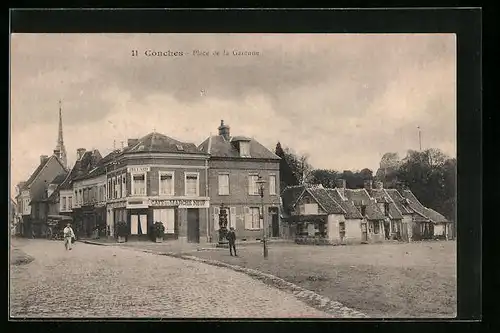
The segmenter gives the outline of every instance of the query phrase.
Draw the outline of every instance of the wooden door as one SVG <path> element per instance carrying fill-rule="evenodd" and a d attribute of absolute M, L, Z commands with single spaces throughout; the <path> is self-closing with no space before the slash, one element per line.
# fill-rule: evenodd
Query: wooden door
<path fill-rule="evenodd" d="M 188 242 L 197 243 L 199 243 L 199 209 L 187 209 L 187 223 Z"/>

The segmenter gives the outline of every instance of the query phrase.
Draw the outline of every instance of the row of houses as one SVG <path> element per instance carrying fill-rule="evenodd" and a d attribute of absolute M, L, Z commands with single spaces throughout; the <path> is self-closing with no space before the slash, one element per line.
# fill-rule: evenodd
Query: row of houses
<path fill-rule="evenodd" d="M 411 190 L 384 189 L 382 182 L 365 181 L 365 187 L 361 189 L 347 189 L 345 180 L 338 180 L 335 188 L 325 188 L 320 185 L 305 185 L 291 186 L 284 189 L 282 194 L 284 225 L 289 229 L 285 233 L 300 243 L 325 244 L 332 244 L 337 245 L 344 244 L 382 242 L 388 240 L 407 241 L 438 238 L 447 239 L 452 235 L 452 224 L 441 214 L 422 205 Z"/>
<path fill-rule="evenodd" d="M 47 232 L 47 221 L 52 218 L 70 217 L 78 237 L 114 236 L 116 222 L 123 221 L 127 223 L 131 239 L 149 239 L 153 222 L 161 222 L 165 225 L 166 238 L 186 240 L 190 242 L 211 242 L 217 239 L 221 206 L 227 213 L 229 224 L 237 230 L 238 237 L 244 239 L 260 239 L 263 234 L 263 222 L 261 214 L 269 227 L 268 236 L 279 237 L 281 233 L 279 213 L 280 202 L 279 157 L 252 138 L 240 136 L 231 136 L 229 127 L 222 120 L 217 135 L 211 135 L 198 146 L 193 143 L 180 141 L 154 131 L 141 138 L 128 139 L 126 147 L 115 150 L 103 157 L 98 150 L 77 149 L 77 160 L 71 168 L 66 166 L 65 155 L 61 157 L 62 135 L 62 121 L 60 121 L 59 140 L 52 156 L 41 156 L 39 166 L 27 181 L 19 183 L 17 200 L 21 219 L 20 233 L 27 236 L 43 237 Z M 265 191 L 261 194 L 258 184 L 260 180 L 265 180 Z"/>

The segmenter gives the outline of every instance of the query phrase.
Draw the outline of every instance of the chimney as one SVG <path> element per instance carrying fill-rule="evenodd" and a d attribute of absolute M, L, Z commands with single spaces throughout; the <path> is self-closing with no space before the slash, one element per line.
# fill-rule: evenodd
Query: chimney
<path fill-rule="evenodd" d="M 229 126 L 224 124 L 224 120 L 221 120 L 221 124 L 218 128 L 218 132 L 220 136 L 223 136 L 226 141 L 229 141 L 230 139 L 230 128 Z"/>
<path fill-rule="evenodd" d="M 363 199 L 361 202 L 361 207 L 360 205 L 361 210 L 361 214 L 364 218 L 366 215 L 366 205 Z"/>
<path fill-rule="evenodd" d="M 140 140 L 135 138 L 133 139 L 128 139 L 127 141 L 127 145 L 128 147 L 132 147 L 136 145 L 139 141 Z"/>
<path fill-rule="evenodd" d="M 367 189 L 367 191 L 371 196 L 371 191 L 373 187 L 373 181 L 371 180 L 365 180 L 364 183 L 364 187 L 366 191 Z"/>
<path fill-rule="evenodd" d="M 377 189 L 383 189 L 383 182 L 379 181 L 375 181 L 374 184 L 374 188 Z"/>
<path fill-rule="evenodd" d="M 342 179 L 337 179 L 336 182 L 336 187 L 339 189 L 345 189 L 346 187 L 346 180 Z"/>
<path fill-rule="evenodd" d="M 77 151 L 77 160 L 81 160 L 81 158 L 82 158 L 86 151 L 86 149 L 84 148 L 78 148 Z"/>
<path fill-rule="evenodd" d="M 54 149 L 53 152 L 54 155 L 58 157 L 60 156 L 60 150 L 58 149 Z"/>
<path fill-rule="evenodd" d="M 389 215 L 389 202 L 384 202 L 384 215 L 388 217 Z"/>
<path fill-rule="evenodd" d="M 46 155 L 40 155 L 40 164 L 43 164 L 48 160 L 48 156 Z"/>

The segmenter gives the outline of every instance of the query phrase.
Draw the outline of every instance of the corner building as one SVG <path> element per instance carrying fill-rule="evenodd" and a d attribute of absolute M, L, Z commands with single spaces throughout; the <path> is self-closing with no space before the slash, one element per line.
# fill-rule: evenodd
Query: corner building
<path fill-rule="evenodd" d="M 225 205 L 228 218 L 228 228 L 234 226 L 238 240 L 257 240 L 262 239 L 265 223 L 260 217 L 262 209 L 262 202 L 258 185 L 256 182 L 260 176 L 265 181 L 263 201 L 264 210 L 263 217 L 268 227 L 266 231 L 268 237 L 273 237 L 277 238 L 282 236 L 279 212 L 280 201 L 279 176 L 280 158 L 254 139 L 240 136 L 230 136 L 230 127 L 221 122 L 218 131 L 218 135 L 208 137 L 198 148 L 205 153 L 210 154 L 208 175 L 210 204 L 210 224 L 209 229 L 212 242 L 217 242 L 218 237 L 220 206 Z"/>
<path fill-rule="evenodd" d="M 207 240 L 207 227 L 209 200 L 207 183 L 208 167 L 208 154 L 202 152 L 192 143 L 181 142 L 159 133 L 153 132 L 140 139 L 129 139 L 126 147 L 116 154 L 108 161 L 106 169 L 107 193 L 107 226 L 111 236 L 115 235 L 115 224 L 119 221 L 125 221 L 129 228 L 129 239 L 152 239 L 152 227 L 155 222 L 162 222 L 165 227 L 165 239 L 177 239 L 190 242 L 203 242 Z"/>

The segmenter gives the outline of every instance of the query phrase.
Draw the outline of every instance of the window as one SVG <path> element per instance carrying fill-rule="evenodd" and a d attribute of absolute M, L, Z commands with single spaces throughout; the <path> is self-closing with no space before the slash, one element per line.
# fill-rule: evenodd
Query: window
<path fill-rule="evenodd" d="M 62 209 L 62 211 L 65 211 L 66 209 L 66 197 L 61 197 Z"/>
<path fill-rule="evenodd" d="M 147 174 L 144 173 L 140 174 L 133 174 L 132 177 L 132 194 L 135 195 L 146 195 L 146 175 Z"/>
<path fill-rule="evenodd" d="M 240 141 L 239 145 L 240 149 L 240 156 L 243 157 L 249 157 L 250 155 L 250 142 Z"/>
<path fill-rule="evenodd" d="M 119 190 L 119 184 L 116 177 L 113 177 L 113 181 L 112 179 L 113 185 L 113 198 L 118 198 Z"/>
<path fill-rule="evenodd" d="M 159 189 L 160 195 L 168 195 L 173 196 L 174 194 L 174 173 L 172 172 L 159 172 Z"/>
<path fill-rule="evenodd" d="M 245 210 L 246 210 L 245 219 L 245 229 L 252 230 L 259 230 L 261 227 L 262 222 L 260 218 L 260 208 L 258 207 L 246 207 Z"/>
<path fill-rule="evenodd" d="M 125 173 L 123 176 L 122 174 L 122 197 L 126 197 L 127 195 L 127 185 L 126 180 L 127 182 L 127 177 Z"/>
<path fill-rule="evenodd" d="M 310 203 L 308 204 L 304 204 L 304 210 L 303 208 L 304 215 L 317 214 L 318 214 L 318 204 L 316 203 Z"/>
<path fill-rule="evenodd" d="M 70 195 L 68 198 L 68 209 L 71 210 L 73 206 L 72 198 Z"/>
<path fill-rule="evenodd" d="M 111 191 L 112 189 L 112 183 L 111 179 L 108 179 L 107 192 L 107 198 L 111 199 L 112 198 L 112 194 L 111 196 L 112 193 Z"/>
<path fill-rule="evenodd" d="M 276 195 L 276 175 L 270 175 L 269 178 L 269 194 L 272 195 Z"/>
<path fill-rule="evenodd" d="M 185 173 L 185 196 L 198 196 L 199 182 L 199 180 L 198 173 Z"/>
<path fill-rule="evenodd" d="M 249 185 L 249 195 L 260 195 L 259 187 L 257 181 L 259 180 L 259 176 L 257 175 L 250 175 L 248 179 Z"/>
<path fill-rule="evenodd" d="M 380 222 L 378 221 L 374 222 L 373 223 L 374 227 L 373 229 L 373 233 L 375 234 L 379 234 L 380 232 Z"/>
<path fill-rule="evenodd" d="M 173 208 L 169 208 L 167 209 L 154 209 L 153 212 L 153 218 L 154 222 L 162 222 L 165 228 L 165 233 L 168 234 L 174 234 L 175 232 L 175 209 Z"/>
<path fill-rule="evenodd" d="M 79 198 L 79 205 L 82 205 L 83 199 L 82 192 L 81 188 L 78 192 Z"/>
<path fill-rule="evenodd" d="M 121 175 L 117 177 L 116 192 L 117 190 L 117 198 L 120 198 L 122 194 L 122 188 L 121 190 L 122 182 L 122 177 Z"/>
<path fill-rule="evenodd" d="M 345 223 L 346 222 L 342 221 L 340 222 L 339 223 L 339 234 L 340 238 L 345 238 L 346 231 L 345 227 Z"/>
<path fill-rule="evenodd" d="M 218 194 L 221 195 L 229 195 L 229 174 L 219 174 L 218 177 Z"/>

